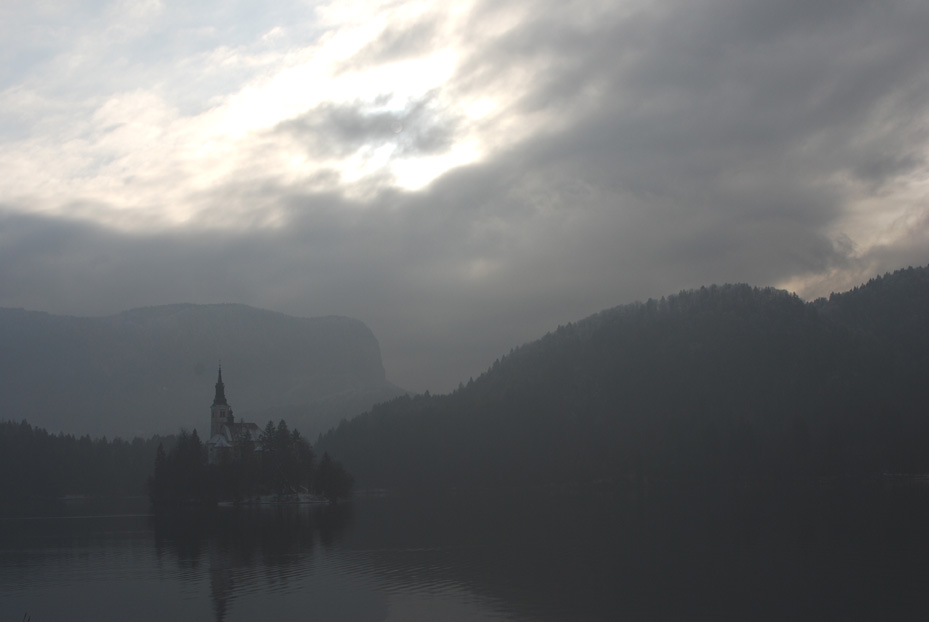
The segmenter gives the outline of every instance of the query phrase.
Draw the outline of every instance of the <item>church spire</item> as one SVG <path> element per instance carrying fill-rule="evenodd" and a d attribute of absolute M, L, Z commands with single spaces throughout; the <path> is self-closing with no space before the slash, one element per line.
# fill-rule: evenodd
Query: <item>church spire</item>
<path fill-rule="evenodd" d="M 216 382 L 215 387 L 215 395 L 213 405 L 226 405 L 227 403 L 226 398 L 224 392 L 224 384 L 222 379 L 221 364 L 219 367 L 217 384 Z"/>

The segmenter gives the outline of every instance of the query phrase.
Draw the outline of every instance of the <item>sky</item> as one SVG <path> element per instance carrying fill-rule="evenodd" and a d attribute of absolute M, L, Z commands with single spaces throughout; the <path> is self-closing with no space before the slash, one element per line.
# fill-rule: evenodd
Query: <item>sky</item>
<path fill-rule="evenodd" d="M 509 349 L 605 308 L 710 284 L 740 282 L 789 289 L 808 299 L 850 288 L 888 270 L 929 263 L 929 4 L 921 0 L 676 0 L 310 1 L 37 0 L 0 6 L 0 306 L 84 316 L 106 315 L 137 307 L 176 303 L 241 303 L 301 316 L 342 315 L 363 320 L 378 337 L 388 378 L 407 390 L 445 392 L 479 374 Z"/>

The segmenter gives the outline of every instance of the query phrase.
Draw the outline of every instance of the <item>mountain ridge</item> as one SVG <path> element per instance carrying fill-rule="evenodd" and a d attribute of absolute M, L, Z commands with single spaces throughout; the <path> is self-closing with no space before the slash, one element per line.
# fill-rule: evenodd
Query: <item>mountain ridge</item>
<path fill-rule="evenodd" d="M 914 441 L 929 432 L 924 410 L 924 379 L 929 372 L 929 268 L 909 268 L 876 278 L 856 290 L 807 303 L 787 291 L 739 285 L 711 286 L 608 309 L 566 325 L 501 357 L 483 374 L 449 395 L 401 397 L 347 422 L 321 439 L 319 448 L 339 456 L 363 486 L 450 486 L 630 480 L 636 478 L 773 481 L 780 479 L 826 477 L 857 478 L 883 471 L 929 472 L 929 463 Z"/>
<path fill-rule="evenodd" d="M 355 319 L 338 316 L 303 318 L 234 303 L 210 305 L 177 304 L 137 308 L 101 317 L 67 316 L 0 307 L 0 337 L 5 346 L 0 354 L 0 390 L 4 395 L 4 418 L 24 419 L 55 431 L 129 436 L 176 432 L 178 428 L 199 429 L 203 433 L 209 424 L 208 411 L 217 364 L 223 362 L 235 415 L 264 424 L 268 416 L 283 417 L 306 434 L 318 434 L 343 418 L 363 411 L 376 402 L 403 393 L 386 379 L 377 339 L 366 325 Z"/>

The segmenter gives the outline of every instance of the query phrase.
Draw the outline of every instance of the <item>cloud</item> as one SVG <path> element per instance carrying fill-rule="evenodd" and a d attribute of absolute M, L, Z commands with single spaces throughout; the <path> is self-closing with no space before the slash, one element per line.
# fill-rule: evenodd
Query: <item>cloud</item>
<path fill-rule="evenodd" d="M 8 71 L 0 109 L 16 122 L 1 126 L 0 163 L 9 181 L 0 192 L 0 305 L 94 314 L 168 302 L 241 302 L 302 315 L 334 313 L 361 318 L 379 335 L 389 378 L 414 390 L 445 390 L 476 374 L 509 348 L 605 307 L 718 281 L 787 286 L 811 297 L 830 293 L 905 264 L 929 264 L 929 209 L 925 205 L 929 82 L 929 10 L 920 2 L 853 3 L 728 0 L 557 3 L 514 1 L 461 3 L 452 11 L 430 3 L 282 4 L 265 14 L 248 1 L 221 12 L 149 3 L 87 8 L 52 52 L 38 52 L 23 42 L 0 47 L 7 58 L 28 57 L 29 74 Z"/>
<path fill-rule="evenodd" d="M 375 149 L 389 145 L 400 156 L 437 154 L 444 152 L 452 146 L 455 130 L 455 120 L 442 117 L 441 113 L 430 110 L 430 98 L 428 94 L 423 100 L 412 102 L 401 110 L 385 110 L 357 105 L 323 105 L 307 113 L 280 123 L 273 131 L 283 134 L 304 146 L 310 158 L 346 157 L 366 147 Z"/>

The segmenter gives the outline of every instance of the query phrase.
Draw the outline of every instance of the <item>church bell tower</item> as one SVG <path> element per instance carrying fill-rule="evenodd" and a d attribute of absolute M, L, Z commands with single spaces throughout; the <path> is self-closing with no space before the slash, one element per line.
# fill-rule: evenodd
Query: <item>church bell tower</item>
<path fill-rule="evenodd" d="M 224 425 L 232 425 L 234 421 L 232 408 L 228 403 L 225 396 L 220 364 L 218 374 L 218 379 L 215 385 L 215 395 L 213 403 L 211 407 L 211 437 L 222 433 L 222 429 Z"/>

